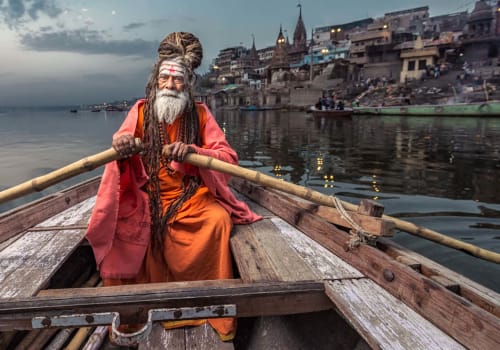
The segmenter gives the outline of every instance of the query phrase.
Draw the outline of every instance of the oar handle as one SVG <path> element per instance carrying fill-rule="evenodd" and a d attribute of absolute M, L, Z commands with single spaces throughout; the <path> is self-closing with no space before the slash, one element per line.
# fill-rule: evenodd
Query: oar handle
<path fill-rule="evenodd" d="M 23 196 L 35 192 L 39 192 L 55 184 L 85 172 L 91 171 L 98 167 L 115 160 L 123 158 L 111 147 L 111 148 L 96 154 L 87 157 L 44 175 L 35 178 L 0 192 L 0 204 Z M 134 153 L 139 153 L 142 149 L 142 144 L 140 138 L 135 138 L 136 150 Z"/>
<path fill-rule="evenodd" d="M 287 182 L 253 170 L 244 168 L 206 156 L 190 153 L 185 158 L 185 162 L 196 166 L 211 169 L 244 179 L 261 185 L 270 187 L 311 201 L 317 204 L 333 207 L 335 207 L 332 197 L 299 185 L 292 184 Z M 384 219 L 393 221 L 398 229 L 409 233 L 455 249 L 461 250 L 472 255 L 491 262 L 500 263 L 500 254 L 453 238 L 424 227 L 393 217 L 387 215 L 383 215 Z M 353 211 L 357 211 L 357 206 L 349 202 L 341 201 L 343 207 L 348 210 Z"/>

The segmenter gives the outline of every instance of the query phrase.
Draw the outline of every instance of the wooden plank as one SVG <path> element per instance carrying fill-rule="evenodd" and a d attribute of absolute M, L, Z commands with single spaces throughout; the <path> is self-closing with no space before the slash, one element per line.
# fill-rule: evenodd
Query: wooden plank
<path fill-rule="evenodd" d="M 252 225 L 236 225 L 233 229 L 232 236 L 230 240 L 231 249 L 238 268 L 239 273 L 243 281 L 251 282 L 254 281 L 278 281 L 279 279 L 277 274 L 272 266 L 268 256 L 261 244 L 255 237 Z"/>
<path fill-rule="evenodd" d="M 273 222 L 268 219 L 264 219 L 255 223 L 238 227 L 234 235 L 231 239 L 231 245 L 234 249 L 233 252 L 239 268 L 243 268 L 240 272 L 243 280 L 260 280 L 270 277 L 276 280 L 287 281 L 314 280 L 318 278 L 292 247 L 285 241 L 280 232 Z M 255 268 L 250 270 L 247 266 L 255 264 Z M 241 261 L 240 254 L 245 257 L 243 262 Z"/>
<path fill-rule="evenodd" d="M 205 324 L 195 327 L 191 327 L 185 328 L 186 349 L 195 350 L 211 350 L 215 349 L 220 350 L 234 350 L 234 346 L 232 342 L 223 342 L 220 338 L 216 332 L 208 323 L 203 323 Z"/>
<path fill-rule="evenodd" d="M 395 260 L 409 267 L 418 272 L 421 272 L 421 263 L 414 259 L 404 256 L 397 256 Z"/>
<path fill-rule="evenodd" d="M 348 228 L 352 228 L 351 224 L 343 218 L 337 209 L 316 204 L 296 196 L 290 195 L 286 195 L 289 201 L 293 204 L 301 207 L 305 210 L 325 219 L 329 222 L 342 227 Z M 395 226 L 395 224 L 391 221 L 367 215 L 361 214 L 356 212 L 348 211 L 348 213 L 355 222 L 367 232 L 379 236 L 392 236 Z M 238 190 L 242 191 L 243 194 L 250 195 L 244 191 L 250 191 L 253 186 L 243 180 L 234 178 L 230 181 Z M 283 194 L 283 192 L 271 190 L 273 192 Z M 265 206 L 269 211 L 274 212 L 271 208 Z M 254 200 L 258 200 L 256 196 Z"/>
<path fill-rule="evenodd" d="M 433 275 L 441 275 L 458 284 L 460 291 L 460 295 L 474 304 L 482 308 L 497 317 L 500 317 L 500 294 L 477 283 L 456 272 L 449 269 L 394 242 L 387 239 L 382 238 L 377 241 L 377 247 L 389 255 L 396 258 L 401 256 L 416 261 L 420 264 L 420 269 L 423 275 L 429 277 Z"/>
<path fill-rule="evenodd" d="M 148 310 L 156 308 L 199 307 L 211 305 L 230 304 L 236 304 L 239 317 L 251 317 L 259 315 L 283 315 L 297 313 L 311 312 L 331 309 L 332 304 L 324 292 L 324 284 L 319 282 L 268 282 L 247 284 L 229 280 L 214 280 L 208 281 L 178 282 L 96 288 L 66 289 L 56 297 L 35 297 L 24 299 L 16 299 L 0 302 L 0 330 L 21 329 L 31 329 L 31 317 L 51 317 L 63 314 L 83 314 L 114 311 L 119 312 L 123 323 L 140 322 L 145 322 Z"/>
<path fill-rule="evenodd" d="M 460 286 L 455 282 L 443 276 L 439 275 L 432 275 L 428 277 L 437 282 L 449 290 L 456 294 L 460 294 Z"/>
<path fill-rule="evenodd" d="M 0 298 L 24 297 L 36 294 L 48 282 L 50 278 L 64 262 L 84 238 L 85 230 L 70 230 L 66 231 L 28 232 L 0 252 Z M 65 224 L 69 225 L 80 224 L 87 221 L 95 202 L 95 198 L 90 198 L 41 223 L 39 227 L 48 226 L 53 226 Z"/>
<path fill-rule="evenodd" d="M 301 256 L 314 271 L 317 278 L 329 280 L 336 279 L 363 278 L 365 276 L 360 272 L 315 241 L 291 225 L 280 218 L 277 217 L 271 220 L 280 231 L 282 236 L 290 246 L 294 248 L 297 253 Z"/>
<path fill-rule="evenodd" d="M 467 347 L 492 348 L 500 348 L 500 322 L 498 318 L 464 299 L 452 293 L 428 278 L 397 262 L 373 247 L 362 245 L 355 249 L 348 249 L 349 235 L 337 229 L 309 211 L 294 205 L 284 197 L 259 187 L 248 186 L 247 194 L 251 199 L 258 200 L 270 210 L 290 223 L 297 227 L 331 251 L 351 264 L 395 296 Z"/>
<path fill-rule="evenodd" d="M 94 178 L 85 182 L 44 198 L 38 201 L 29 203 L 23 206 L 14 209 L 0 215 L 0 243 L 35 225 L 45 220 L 78 203 L 95 195 L 97 191 L 100 182 L 100 178 Z"/>
<path fill-rule="evenodd" d="M 185 339 L 185 333 L 184 328 L 166 330 L 162 327 L 161 323 L 155 323 L 153 327 L 151 332 L 145 341 L 139 343 L 138 348 L 140 350 L 169 349 L 167 350 L 186 350 Z"/>
<path fill-rule="evenodd" d="M 387 349 L 465 349 L 461 345 L 442 331 L 397 299 L 391 296 L 388 297 L 386 291 L 370 280 L 364 279 L 356 280 L 341 280 L 327 282 L 326 292 L 343 314 L 347 316 L 353 326 L 365 339 L 372 348 Z"/>

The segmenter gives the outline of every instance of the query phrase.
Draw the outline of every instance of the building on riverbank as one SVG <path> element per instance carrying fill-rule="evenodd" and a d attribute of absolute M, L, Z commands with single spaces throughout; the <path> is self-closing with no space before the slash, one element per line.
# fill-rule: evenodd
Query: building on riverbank
<path fill-rule="evenodd" d="M 301 5 L 291 45 L 281 26 L 274 46 L 259 49 L 255 49 L 255 37 L 250 50 L 240 46 L 221 50 L 213 65 L 210 79 L 216 84 L 209 91 L 205 91 L 207 98 L 213 100 L 213 105 L 230 108 L 251 104 L 292 108 L 305 108 L 315 103 L 323 93 L 334 94 L 339 98 L 350 101 L 361 96 L 369 96 L 372 90 L 382 87 L 393 86 L 390 91 L 404 91 L 410 95 L 416 96 L 422 86 L 430 91 L 439 90 L 443 99 L 450 98 L 463 101 L 492 98 L 500 84 L 500 68 L 498 59 L 500 42 L 500 1 L 494 7 L 491 1 L 477 0 L 472 13 L 462 12 L 431 17 L 427 6 L 391 12 L 379 18 L 370 18 L 347 23 L 324 26 L 311 30 L 311 37 L 308 41 Z M 396 84 L 408 85 L 410 92 Z M 485 90 L 480 94 L 468 94 L 481 89 Z M 378 98 L 375 103 L 385 103 Z"/>

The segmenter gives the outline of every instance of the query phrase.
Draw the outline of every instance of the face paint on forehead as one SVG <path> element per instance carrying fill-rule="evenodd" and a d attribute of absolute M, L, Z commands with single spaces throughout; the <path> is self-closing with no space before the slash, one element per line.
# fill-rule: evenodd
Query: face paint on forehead
<path fill-rule="evenodd" d="M 169 60 L 166 60 L 161 63 L 159 70 L 159 75 L 180 76 L 184 76 L 185 74 L 185 68 L 177 62 Z"/>

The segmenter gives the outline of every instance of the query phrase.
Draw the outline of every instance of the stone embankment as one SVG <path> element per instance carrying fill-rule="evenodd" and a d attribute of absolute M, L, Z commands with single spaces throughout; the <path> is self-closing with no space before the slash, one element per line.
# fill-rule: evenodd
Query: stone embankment
<path fill-rule="evenodd" d="M 378 85 L 369 85 L 367 89 L 353 99 L 352 102 L 356 100 L 363 106 L 385 106 L 439 104 L 482 102 L 488 100 L 496 100 L 500 99 L 500 80 L 494 78 L 482 79 L 478 76 L 474 76 L 464 77 L 461 71 L 450 71 L 436 79 L 434 78 L 428 78 L 417 81 L 391 84 L 378 82 Z"/>

